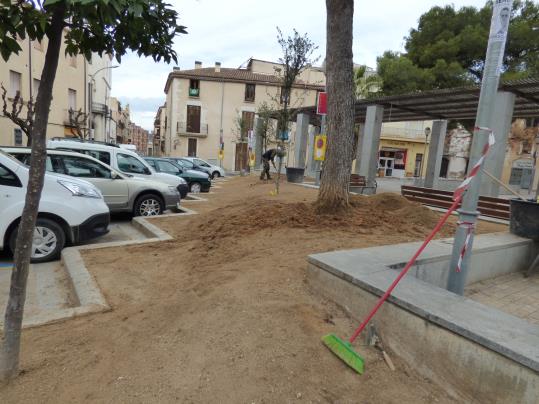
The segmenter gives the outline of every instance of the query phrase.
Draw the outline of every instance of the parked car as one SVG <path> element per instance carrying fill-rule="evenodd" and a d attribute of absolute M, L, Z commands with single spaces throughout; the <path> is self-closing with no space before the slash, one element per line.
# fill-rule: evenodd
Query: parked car
<path fill-rule="evenodd" d="M 34 233 L 31 260 L 36 263 L 49 261 L 58 258 L 64 246 L 70 244 L 77 244 L 107 234 L 110 220 L 109 209 L 105 203 L 99 190 L 87 181 L 82 180 L 62 175 L 46 173 L 39 206 L 38 216 Z M 25 202 L 29 172 L 29 168 L 13 157 L 0 150 L 0 250 L 6 249 L 15 251 L 18 228 Z"/>
<path fill-rule="evenodd" d="M 48 171 L 85 179 L 98 188 L 101 192 L 111 212 L 130 212 L 135 216 L 148 216 L 159 215 L 167 209 L 179 209 L 180 197 L 176 187 L 157 181 L 135 177 L 127 177 L 104 163 L 88 155 L 67 151 L 48 149 L 46 167 Z M 24 164 L 29 165 L 31 153 L 31 148 L 12 147 L 8 148 L 4 147 L 3 151 L 12 155 Z"/>
<path fill-rule="evenodd" d="M 199 172 L 194 170 L 188 170 L 167 159 L 147 157 L 144 159 L 157 171 L 180 176 L 186 180 L 189 186 L 190 192 L 194 193 L 205 192 L 209 192 L 211 185 L 211 181 L 206 173 Z"/>
<path fill-rule="evenodd" d="M 108 143 L 77 140 L 70 138 L 53 138 L 47 142 L 47 148 L 71 151 L 89 155 L 95 158 L 128 176 L 136 176 L 141 178 L 154 180 L 175 186 L 181 194 L 187 185 L 187 183 L 184 179 L 177 176 L 164 173 L 158 173 L 145 161 L 136 152 L 122 148 L 117 145 Z"/>
<path fill-rule="evenodd" d="M 167 159 L 180 166 L 187 170 L 191 170 L 201 172 L 207 174 L 210 178 L 211 176 L 211 172 L 208 168 L 202 167 L 198 165 L 190 160 L 184 158 L 174 157 L 169 157 Z"/>
<path fill-rule="evenodd" d="M 221 167 L 211 164 L 204 160 L 197 157 L 184 157 L 184 159 L 189 161 L 201 168 L 205 170 L 211 177 L 213 179 L 225 176 L 225 170 Z"/>

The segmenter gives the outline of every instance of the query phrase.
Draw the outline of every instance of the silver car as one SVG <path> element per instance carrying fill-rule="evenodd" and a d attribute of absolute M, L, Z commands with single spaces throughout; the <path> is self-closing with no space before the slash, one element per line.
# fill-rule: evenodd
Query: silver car
<path fill-rule="evenodd" d="M 125 175 L 115 170 L 106 164 L 90 156 L 74 152 L 55 150 L 48 149 L 47 154 L 46 169 L 48 171 L 81 178 L 95 185 L 101 192 L 111 212 L 130 212 L 135 216 L 152 216 L 161 214 L 167 209 L 179 209 L 180 196 L 176 187 L 156 181 Z M 28 165 L 31 150 L 27 148 L 5 147 L 1 149 L 12 155 L 22 162 Z"/>
<path fill-rule="evenodd" d="M 221 167 L 211 164 L 204 160 L 197 157 L 183 157 L 182 159 L 190 161 L 192 163 L 209 174 L 212 179 L 226 176 L 225 175 L 225 170 Z"/>

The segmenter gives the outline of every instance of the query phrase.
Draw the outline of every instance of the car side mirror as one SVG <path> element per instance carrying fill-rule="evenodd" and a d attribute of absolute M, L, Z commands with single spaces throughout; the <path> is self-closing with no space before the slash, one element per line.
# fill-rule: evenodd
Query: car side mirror
<path fill-rule="evenodd" d="M 152 174 L 150 170 L 151 169 L 149 169 L 146 167 L 144 167 L 144 171 L 143 169 L 145 175 L 150 175 Z"/>
<path fill-rule="evenodd" d="M 121 179 L 120 175 L 117 173 L 113 171 L 111 173 L 111 179 L 114 180 Z"/>

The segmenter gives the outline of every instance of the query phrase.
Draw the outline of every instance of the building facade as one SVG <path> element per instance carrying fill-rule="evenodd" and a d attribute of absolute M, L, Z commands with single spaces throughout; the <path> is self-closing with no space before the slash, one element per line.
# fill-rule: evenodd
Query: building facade
<path fill-rule="evenodd" d="M 94 53 L 91 65 L 81 55 L 73 56 L 65 56 L 65 44 L 62 43 L 53 94 L 47 130 L 47 138 L 77 136 L 80 130 L 85 136 L 89 136 L 88 123 L 90 113 L 89 94 L 90 72 L 94 66 L 108 66 L 110 60 L 106 55 L 102 58 Z M 43 68 L 48 41 L 46 37 L 41 41 L 19 40 L 22 51 L 11 56 L 8 62 L 1 60 L 0 65 L 0 82 L 6 87 L 9 108 L 16 93 L 19 92 L 25 103 L 32 97 L 35 101 L 39 89 L 41 73 Z M 0 144 L 10 146 L 27 145 L 27 139 L 18 126 L 0 113 L 0 122 L 2 129 L 0 133 Z M 93 89 L 96 94 L 110 93 L 111 80 L 109 75 L 106 81 L 100 79 L 95 82 Z M 94 133 L 95 139 L 106 140 L 106 126 L 104 122 Z M 25 106 L 22 111 L 22 116 L 26 114 Z M 79 118 L 76 123 L 74 118 L 77 114 Z"/>
<path fill-rule="evenodd" d="M 425 130 L 429 130 L 432 126 L 432 121 L 412 121 L 408 122 L 389 122 L 383 123 L 381 132 L 380 143 L 378 167 L 378 177 L 395 177 L 399 178 L 410 177 L 420 177 L 425 175 L 426 167 L 424 163 L 428 158 L 428 137 Z"/>
<path fill-rule="evenodd" d="M 114 97 L 110 97 L 111 121 L 111 135 L 110 142 L 120 144 L 127 144 L 129 137 L 129 126 L 131 122 L 130 117 L 130 113 L 129 104 L 123 107 L 119 100 Z M 115 136 L 113 138 L 112 136 L 113 131 Z"/>
<path fill-rule="evenodd" d="M 164 154 L 171 156 L 196 156 L 221 164 L 226 170 L 236 170 L 247 165 L 242 159 L 248 159 L 243 140 L 246 134 L 241 132 L 253 130 L 258 108 L 263 102 L 277 109 L 281 107 L 279 71 L 283 67 L 276 63 L 250 59 L 245 68 L 221 68 L 220 63 L 210 68 L 203 68 L 201 62 L 195 62 L 195 69 L 182 71 L 175 69 L 169 75 L 165 86 L 166 102 L 164 108 L 165 116 L 159 115 L 160 140 L 164 140 Z M 308 68 L 303 71 L 292 90 L 290 104 L 292 108 L 316 104 L 317 92 L 324 90 L 325 77 L 322 71 L 316 68 Z M 220 144 L 224 145 L 223 159 L 218 161 Z M 238 125 L 241 120 L 244 124 Z"/>
<path fill-rule="evenodd" d="M 135 145 L 137 153 L 143 155 L 147 155 L 148 151 L 148 146 L 149 132 L 141 127 L 131 122 L 128 127 L 128 136 L 127 143 Z"/>

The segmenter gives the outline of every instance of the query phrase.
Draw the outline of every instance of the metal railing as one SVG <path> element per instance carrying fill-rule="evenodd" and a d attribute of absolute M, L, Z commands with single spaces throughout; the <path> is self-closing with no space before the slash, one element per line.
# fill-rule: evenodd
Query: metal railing
<path fill-rule="evenodd" d="M 208 133 L 208 124 L 204 124 L 202 123 L 201 122 L 200 127 L 198 132 L 194 132 L 192 128 L 189 128 L 186 122 L 177 122 L 177 131 L 176 131 L 178 136 L 201 137 L 207 137 Z"/>

